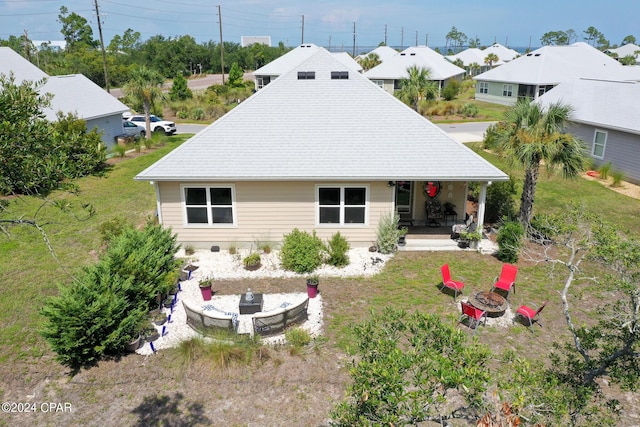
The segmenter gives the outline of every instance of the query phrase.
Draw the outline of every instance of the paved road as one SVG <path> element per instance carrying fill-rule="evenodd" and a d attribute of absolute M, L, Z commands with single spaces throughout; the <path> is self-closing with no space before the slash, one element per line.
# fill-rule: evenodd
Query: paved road
<path fill-rule="evenodd" d="M 488 126 L 496 122 L 467 122 L 469 123 L 443 124 L 436 125 L 446 132 L 453 138 L 460 142 L 473 142 L 482 140 L 485 131 Z M 177 133 L 196 133 L 206 127 L 206 125 L 194 124 L 184 124 L 176 123 Z"/>
<path fill-rule="evenodd" d="M 193 90 L 203 90 L 214 84 L 222 84 L 222 74 L 204 74 L 204 75 L 188 79 L 187 82 L 188 87 Z M 112 88 L 110 92 L 115 98 L 120 98 L 124 95 L 121 88 Z M 247 80 L 254 81 L 254 77 L 252 73 L 244 73 L 244 79 Z M 168 90 L 171 88 L 172 82 L 168 82 L 163 85 L 163 90 Z M 225 82 L 229 76 L 225 75 Z"/>

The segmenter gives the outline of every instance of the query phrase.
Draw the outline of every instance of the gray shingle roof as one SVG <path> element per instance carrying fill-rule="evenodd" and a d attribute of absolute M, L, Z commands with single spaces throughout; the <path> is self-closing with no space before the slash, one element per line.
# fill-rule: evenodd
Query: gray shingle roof
<path fill-rule="evenodd" d="M 311 56 L 315 54 L 320 47 L 314 44 L 307 43 L 299 46 L 253 72 L 254 76 L 279 76 L 290 71 Z M 362 68 L 348 53 L 342 52 L 332 54 L 341 62 L 350 69 L 361 71 Z"/>
<path fill-rule="evenodd" d="M 583 42 L 579 42 L 568 46 L 544 46 L 530 53 L 519 57 L 501 66 L 474 77 L 475 80 L 483 81 L 506 82 L 519 83 L 537 85 L 557 84 L 575 78 L 590 78 L 616 80 L 640 80 L 640 72 L 632 67 L 624 67 L 616 60 Z"/>
<path fill-rule="evenodd" d="M 48 76 L 48 75 L 9 47 L 0 47 L 0 74 L 8 76 L 13 72 L 17 84 L 19 84 L 26 80 L 31 81 L 38 81 Z"/>
<path fill-rule="evenodd" d="M 464 74 L 465 70 L 454 65 L 443 56 L 426 46 L 409 47 L 399 54 L 388 59 L 379 65 L 364 73 L 367 78 L 372 79 L 390 79 L 397 80 L 408 77 L 407 68 L 414 65 L 431 69 L 431 76 L 432 80 L 445 80 L 452 77 Z"/>
<path fill-rule="evenodd" d="M 457 54 L 453 55 L 446 56 L 447 59 L 452 62 L 456 61 L 458 59 L 462 60 L 463 64 L 467 66 L 471 65 L 472 63 L 476 63 L 481 66 L 485 66 L 485 59 L 489 53 L 477 48 L 469 48 Z M 493 63 L 493 66 L 502 65 L 506 62 L 501 59 L 497 60 L 499 61 Z"/>
<path fill-rule="evenodd" d="M 322 47 L 303 63 L 253 95 L 233 110 L 200 132 L 137 176 L 138 180 L 196 181 L 201 180 L 394 180 L 398 179 L 413 180 L 507 180 L 505 174 L 462 144 L 455 141 L 439 128 L 378 87 L 360 74 L 349 70 L 349 79 L 335 80 L 330 78 L 331 71 L 346 71 L 345 67 Z M 298 80 L 298 71 L 315 71 L 315 80 Z"/>
<path fill-rule="evenodd" d="M 582 79 L 574 79 L 557 86 L 535 101 L 546 107 L 551 103 L 560 102 L 571 105 L 574 109 L 571 120 L 577 122 L 614 129 L 636 134 L 640 134 L 640 124 L 638 113 L 640 109 L 640 84 L 633 82 L 622 82 Z"/>

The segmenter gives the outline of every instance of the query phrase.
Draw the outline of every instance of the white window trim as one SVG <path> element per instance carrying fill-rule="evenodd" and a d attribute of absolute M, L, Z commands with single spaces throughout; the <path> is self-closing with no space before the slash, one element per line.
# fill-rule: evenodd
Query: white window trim
<path fill-rule="evenodd" d="M 234 184 L 226 184 L 222 183 L 218 184 L 190 183 L 188 184 L 180 184 L 181 203 L 181 207 L 183 215 L 183 226 L 186 228 L 237 228 L 237 215 L 236 192 Z M 230 188 L 232 200 L 231 202 L 232 214 L 232 223 L 211 223 L 211 208 L 210 191 L 211 188 Z M 187 218 L 187 209 L 185 197 L 185 188 L 205 188 L 206 192 L 207 204 L 206 203 L 208 222 L 207 224 L 201 223 L 189 223 Z"/>
<path fill-rule="evenodd" d="M 513 84 L 503 84 L 503 96 L 506 97 L 513 97 Z"/>
<path fill-rule="evenodd" d="M 482 94 L 488 94 L 489 83 L 487 82 L 478 82 L 480 83 L 479 88 L 479 93 Z"/>
<path fill-rule="evenodd" d="M 592 147 L 591 151 L 591 155 L 596 158 L 600 159 L 604 159 L 608 137 L 608 131 L 603 130 L 599 129 L 595 129 L 594 132 Z M 605 134 L 604 135 L 604 140 L 602 146 L 602 154 L 603 155 L 599 156 L 595 154 L 596 142 L 596 138 L 598 134 L 599 133 Z"/>
<path fill-rule="evenodd" d="M 375 84 L 382 89 L 384 89 L 384 80 L 378 79 L 372 79 L 371 81 Z"/>
<path fill-rule="evenodd" d="M 342 183 L 328 183 L 324 184 L 315 184 L 315 221 L 316 227 L 321 228 L 364 228 L 368 227 L 369 223 L 370 195 L 370 184 L 360 184 L 352 183 L 346 184 Z M 364 214 L 364 223 L 344 223 L 344 209 L 346 205 L 344 203 L 344 188 L 364 188 L 366 193 L 365 197 Z M 320 223 L 320 214 L 319 191 L 320 188 L 340 188 L 340 205 L 338 206 L 340 210 L 340 223 Z"/>

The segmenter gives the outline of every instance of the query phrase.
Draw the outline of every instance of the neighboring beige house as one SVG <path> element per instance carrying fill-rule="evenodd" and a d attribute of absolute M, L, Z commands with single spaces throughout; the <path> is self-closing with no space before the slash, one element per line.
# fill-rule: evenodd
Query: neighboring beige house
<path fill-rule="evenodd" d="M 400 89 L 402 79 L 408 78 L 407 69 L 413 66 L 428 68 L 431 73 L 431 80 L 437 83 L 440 91 L 452 80 L 462 81 L 465 74 L 465 70 L 451 63 L 442 55 L 426 46 L 414 46 L 406 49 L 396 55 L 389 58 L 377 66 L 364 73 L 365 76 L 387 92 L 391 94 Z"/>
<path fill-rule="evenodd" d="M 180 243 L 206 249 L 212 245 L 250 247 L 258 240 L 278 242 L 295 228 L 316 232 L 323 240 L 340 231 L 354 247 L 369 247 L 376 239 L 378 225 L 382 216 L 400 210 L 415 220 L 415 224 L 426 224 L 425 189 L 436 183 L 442 189 L 435 199 L 456 204 L 459 219 L 464 218 L 468 181 L 480 182 L 481 192 L 478 214 L 480 225 L 483 220 L 485 190 L 489 182 L 509 180 L 507 175 L 392 96 L 382 91 L 359 73 L 348 68 L 325 49 L 319 48 L 305 60 L 136 176 L 137 181 L 150 181 L 156 188 L 158 217 L 161 223 L 176 232 Z"/>
<path fill-rule="evenodd" d="M 475 99 L 482 101 L 505 105 L 515 105 L 518 99 L 527 97 L 534 100 L 559 84 L 577 78 L 587 78 L 620 81 L 640 81 L 640 67 L 624 67 L 619 62 L 593 47 L 583 42 L 578 42 L 568 46 L 545 46 L 517 58 L 507 63 L 472 78 L 476 81 Z"/>

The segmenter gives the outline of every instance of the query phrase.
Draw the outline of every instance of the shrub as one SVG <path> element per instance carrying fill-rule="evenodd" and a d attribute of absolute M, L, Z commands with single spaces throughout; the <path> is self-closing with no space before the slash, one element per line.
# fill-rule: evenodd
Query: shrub
<path fill-rule="evenodd" d="M 397 248 L 398 240 L 401 234 L 399 227 L 399 216 L 394 213 L 388 213 L 382 215 L 378 226 L 376 243 L 378 248 L 378 251 L 384 254 L 388 254 L 394 252 Z"/>
<path fill-rule="evenodd" d="M 197 107 L 199 108 L 194 108 L 191 112 L 191 119 L 196 120 L 204 120 L 205 118 L 205 112 L 203 108 Z"/>
<path fill-rule="evenodd" d="M 111 219 L 102 223 L 98 226 L 98 230 L 101 236 L 101 240 L 103 244 L 109 243 L 113 238 L 117 237 L 122 233 L 124 229 L 131 226 L 124 218 L 120 217 L 115 217 Z"/>
<path fill-rule="evenodd" d="M 311 337 L 308 331 L 301 328 L 294 328 L 288 329 L 285 333 L 285 337 L 288 344 L 289 344 L 296 349 L 299 349 L 307 345 L 311 342 Z"/>
<path fill-rule="evenodd" d="M 349 265 L 349 258 L 347 253 L 350 248 L 350 246 L 346 238 L 337 231 L 327 243 L 325 249 L 328 255 L 326 263 L 333 266 L 338 267 L 343 267 Z"/>
<path fill-rule="evenodd" d="M 256 252 L 252 252 L 242 260 L 245 267 L 249 267 L 254 266 L 260 264 L 261 259 L 260 254 Z"/>
<path fill-rule="evenodd" d="M 123 145 L 117 144 L 113 146 L 112 150 L 114 155 L 121 158 L 125 156 L 126 152 L 126 147 Z"/>
<path fill-rule="evenodd" d="M 516 210 L 514 196 L 517 192 L 514 178 L 510 177 L 509 181 L 499 182 L 495 182 L 491 185 L 487 187 L 485 221 L 487 223 L 494 223 L 498 222 L 500 218 L 506 218 L 510 220 L 515 217 Z"/>
<path fill-rule="evenodd" d="M 442 96 L 445 100 L 450 101 L 452 100 L 459 94 L 460 90 L 460 85 L 457 81 L 453 80 L 446 85 L 442 92 Z"/>
<path fill-rule="evenodd" d="M 611 162 L 609 162 L 601 166 L 598 170 L 600 178 L 605 180 L 608 179 L 612 167 Z"/>
<path fill-rule="evenodd" d="M 284 269 L 300 273 L 309 273 L 313 271 L 321 265 L 323 260 L 322 258 L 323 246 L 322 242 L 315 232 L 312 234 L 295 228 L 292 232 L 284 236 L 282 248 L 280 254 L 282 265 Z"/>
<path fill-rule="evenodd" d="M 613 181 L 611 185 L 613 187 L 620 187 L 624 178 L 624 173 L 620 171 L 612 171 L 611 174 Z"/>
<path fill-rule="evenodd" d="M 519 257 L 519 252 L 524 234 L 524 230 L 521 224 L 516 221 L 507 221 L 500 227 L 497 238 L 497 242 L 499 247 L 497 258 L 503 262 L 512 263 L 516 263 Z"/>
<path fill-rule="evenodd" d="M 465 117 L 474 117 L 478 115 L 479 113 L 479 109 L 477 105 L 469 103 L 465 104 L 464 104 L 461 110 L 461 114 Z"/>

